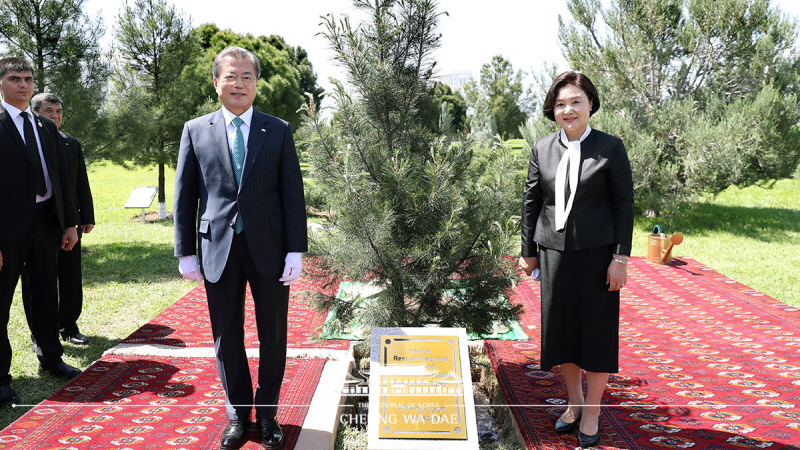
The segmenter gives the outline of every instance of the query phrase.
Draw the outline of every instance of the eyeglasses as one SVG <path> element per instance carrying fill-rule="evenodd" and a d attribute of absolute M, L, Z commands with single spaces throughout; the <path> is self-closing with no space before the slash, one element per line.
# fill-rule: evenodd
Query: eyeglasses
<path fill-rule="evenodd" d="M 231 85 L 240 83 L 244 85 L 251 85 L 255 82 L 255 78 L 249 75 L 245 75 L 240 77 L 233 75 L 229 75 L 222 77 L 223 83 Z"/>

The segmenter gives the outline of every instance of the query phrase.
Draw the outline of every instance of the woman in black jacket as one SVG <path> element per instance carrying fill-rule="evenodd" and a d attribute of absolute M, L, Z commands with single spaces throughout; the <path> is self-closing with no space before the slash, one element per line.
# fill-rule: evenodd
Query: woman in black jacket
<path fill-rule="evenodd" d="M 620 291 L 626 284 L 633 226 L 633 186 L 630 165 L 625 147 L 620 139 L 589 127 L 589 117 L 600 108 L 600 100 L 593 84 L 585 75 L 569 70 L 558 76 L 548 91 L 543 108 L 545 116 L 558 123 L 562 129 L 537 141 L 532 148 L 523 204 L 521 268 L 529 275 L 536 268 L 541 269 L 541 370 L 548 370 L 557 365 L 561 366 L 569 398 L 568 407 L 556 422 L 555 429 L 562 434 L 579 427 L 578 440 L 582 447 L 594 446 L 599 440 L 600 403 L 610 374 L 618 372 L 618 342 Z M 582 392 L 582 375 L 585 370 L 587 393 Z"/>

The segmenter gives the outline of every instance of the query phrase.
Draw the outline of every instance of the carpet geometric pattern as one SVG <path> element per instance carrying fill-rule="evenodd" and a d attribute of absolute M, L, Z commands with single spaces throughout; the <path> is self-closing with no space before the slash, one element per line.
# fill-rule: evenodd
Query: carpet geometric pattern
<path fill-rule="evenodd" d="M 620 326 L 620 373 L 612 375 L 602 401 L 600 449 L 800 449 L 800 311 L 733 280 L 689 258 L 677 258 L 668 266 L 649 263 L 643 258 L 630 258 L 627 287 L 623 290 Z M 486 341 L 486 347 L 506 399 L 529 449 L 574 449 L 577 443 L 575 434 L 557 435 L 552 428 L 565 403 L 566 392 L 560 370 L 539 371 L 539 287 L 537 282 L 527 279 L 520 284 L 511 300 L 522 304 L 526 310 L 520 321 L 533 337 L 528 342 Z"/>
<path fill-rule="evenodd" d="M 204 283 L 200 284 L 191 291 L 121 342 L 123 344 L 156 345 L 175 347 L 199 347 L 214 348 Z M 324 286 L 322 279 L 303 276 L 291 286 L 288 319 L 287 317 L 288 347 L 298 349 L 312 349 L 319 348 L 341 350 L 349 348 L 349 342 L 344 340 L 324 340 L 316 339 L 317 329 L 324 323 L 325 315 L 312 311 L 302 294 L 307 291 L 329 289 Z M 245 303 L 245 345 L 249 348 L 258 348 L 257 330 L 255 325 L 252 295 L 248 285 Z"/>
<path fill-rule="evenodd" d="M 224 394 L 218 378 L 214 358 L 168 358 L 148 357 L 144 359 L 115 356 L 105 356 L 55 394 L 29 411 L 0 433 L 0 449 L 155 449 L 205 449 L 218 448 L 220 436 L 227 423 L 224 404 Z M 283 450 L 293 448 L 324 365 L 325 359 L 288 359 L 279 402 L 278 419 L 284 432 Z M 248 430 L 247 441 L 242 449 L 261 449 L 257 431 L 254 426 Z M 256 381 L 257 360 L 251 360 L 251 371 Z"/>

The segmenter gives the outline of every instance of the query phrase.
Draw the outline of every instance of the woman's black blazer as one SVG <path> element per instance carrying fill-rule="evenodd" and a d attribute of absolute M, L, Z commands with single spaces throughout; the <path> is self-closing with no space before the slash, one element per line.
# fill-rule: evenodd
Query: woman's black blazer
<path fill-rule="evenodd" d="M 561 143 L 557 132 L 538 140 L 531 151 L 528 176 L 523 201 L 522 226 L 522 256 L 536 256 L 537 244 L 548 248 L 562 251 L 579 250 L 614 244 L 614 253 L 630 255 L 633 224 L 633 185 L 630 164 L 622 139 L 594 129 L 581 144 L 581 165 L 579 175 L 579 182 L 571 210 L 565 228 L 560 231 L 555 231 L 555 180 L 557 168 L 566 147 Z"/>

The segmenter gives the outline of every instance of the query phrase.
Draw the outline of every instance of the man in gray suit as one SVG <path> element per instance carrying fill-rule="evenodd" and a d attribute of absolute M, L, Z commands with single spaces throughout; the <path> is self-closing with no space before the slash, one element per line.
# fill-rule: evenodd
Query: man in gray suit
<path fill-rule="evenodd" d="M 285 367 L 289 285 L 299 277 L 302 268 L 301 253 L 307 250 L 306 220 L 302 177 L 290 127 L 287 122 L 256 110 L 252 106 L 260 73 L 260 62 L 252 52 L 238 47 L 227 47 L 216 56 L 212 70 L 214 86 L 222 104 L 221 110 L 186 122 L 182 135 L 176 177 L 174 217 L 175 223 L 175 255 L 180 257 L 180 270 L 184 277 L 205 282 L 218 371 L 226 396 L 226 408 L 229 420 L 221 438 L 221 449 L 237 448 L 242 441 L 254 405 L 263 447 L 270 449 L 279 448 L 283 433 L 276 419 L 278 398 Z M 259 341 L 258 385 L 254 395 L 244 342 L 244 303 L 247 282 L 253 294 Z"/>

